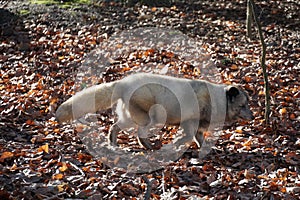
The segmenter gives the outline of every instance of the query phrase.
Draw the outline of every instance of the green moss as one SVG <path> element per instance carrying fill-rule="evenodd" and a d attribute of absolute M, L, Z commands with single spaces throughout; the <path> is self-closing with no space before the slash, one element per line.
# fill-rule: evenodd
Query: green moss
<path fill-rule="evenodd" d="M 63 8 L 67 8 L 80 4 L 91 4 L 92 2 L 92 0 L 71 0 L 67 1 L 51 0 L 29 0 L 31 3 L 36 4 L 54 5 L 58 5 L 62 7 Z"/>
<path fill-rule="evenodd" d="M 57 4 L 58 2 L 51 0 L 30 0 L 31 3 L 36 4 L 46 4 L 48 5 L 53 4 Z"/>
<path fill-rule="evenodd" d="M 22 15 L 26 15 L 30 14 L 30 11 L 28 10 L 23 9 L 19 11 L 19 14 Z"/>

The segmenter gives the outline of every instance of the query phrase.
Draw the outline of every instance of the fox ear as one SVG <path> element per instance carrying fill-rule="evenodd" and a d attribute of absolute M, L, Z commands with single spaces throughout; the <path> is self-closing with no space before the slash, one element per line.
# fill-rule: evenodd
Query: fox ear
<path fill-rule="evenodd" d="M 235 86 L 227 86 L 226 89 L 226 95 L 230 100 L 232 102 L 234 98 L 240 94 L 240 93 L 239 89 Z"/>

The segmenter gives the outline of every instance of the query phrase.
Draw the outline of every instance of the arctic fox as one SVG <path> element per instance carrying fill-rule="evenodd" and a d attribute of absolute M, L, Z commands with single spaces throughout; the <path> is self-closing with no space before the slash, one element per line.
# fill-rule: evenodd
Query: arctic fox
<path fill-rule="evenodd" d="M 189 142 L 194 138 L 199 148 L 203 141 L 203 132 L 208 130 L 211 127 L 218 126 L 228 122 L 231 123 L 239 119 L 248 120 L 255 119 L 248 105 L 249 97 L 242 88 L 233 85 L 215 84 L 201 80 L 195 80 L 145 73 L 137 73 L 139 74 L 130 75 L 120 80 L 93 86 L 79 92 L 58 107 L 56 113 L 56 117 L 59 122 L 64 122 L 74 120 L 86 114 L 110 108 L 117 103 L 116 110 L 118 117 L 118 121 L 110 127 L 109 138 L 111 144 L 117 145 L 117 134 L 123 129 L 133 127 L 138 127 L 138 137 L 139 141 L 145 148 L 154 149 L 154 145 L 148 138 L 148 131 L 154 124 L 175 125 L 179 125 L 183 130 L 187 137 L 182 139 L 182 143 Z"/>

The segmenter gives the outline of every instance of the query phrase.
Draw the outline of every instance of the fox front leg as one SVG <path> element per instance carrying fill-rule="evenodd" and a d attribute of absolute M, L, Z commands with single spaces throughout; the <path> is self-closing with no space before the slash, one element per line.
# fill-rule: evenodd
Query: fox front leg
<path fill-rule="evenodd" d="M 194 140 L 196 143 L 199 149 L 200 147 L 201 149 L 202 144 L 204 140 L 203 132 L 200 130 L 199 129 L 194 137 Z"/>
<path fill-rule="evenodd" d="M 200 123 L 196 120 L 190 120 L 186 121 L 181 124 L 181 128 L 183 129 L 183 133 L 184 133 L 183 137 L 178 139 L 176 142 L 177 144 L 186 146 L 186 147 L 190 145 L 193 140 L 193 138 L 195 139 L 197 134 L 198 127 L 198 123 Z M 200 140 L 201 137 L 199 135 L 199 137 L 197 136 Z"/>
<path fill-rule="evenodd" d="M 117 135 L 123 130 L 129 128 L 134 127 L 134 125 L 130 119 L 124 116 L 119 115 L 119 117 L 120 117 L 118 121 L 112 125 L 109 131 L 108 138 L 109 143 L 114 146 L 118 146 L 117 139 Z"/>
<path fill-rule="evenodd" d="M 119 100 L 116 107 L 116 112 L 118 116 L 118 118 L 117 122 L 112 125 L 109 131 L 108 138 L 110 144 L 114 146 L 118 146 L 117 140 L 117 136 L 119 133 L 120 132 L 125 129 L 135 127 L 135 125 L 132 121 L 129 114 L 127 109 L 124 103 L 120 100 Z"/>
<path fill-rule="evenodd" d="M 149 139 L 150 138 L 144 138 L 138 137 L 138 140 L 141 145 L 147 149 L 153 150 L 154 149 L 154 145 L 152 143 Z"/>
<path fill-rule="evenodd" d="M 109 131 L 108 139 L 110 144 L 114 146 L 118 146 L 117 139 L 117 135 L 121 130 L 119 126 L 118 127 L 117 123 L 116 123 L 112 125 Z"/>
<path fill-rule="evenodd" d="M 147 127 L 139 127 L 138 130 L 138 139 L 139 143 L 147 149 L 152 150 L 157 150 L 161 148 L 162 144 L 162 142 L 160 141 L 155 141 L 154 143 L 150 141 L 149 136 L 150 134 L 148 132 L 149 128 Z"/>

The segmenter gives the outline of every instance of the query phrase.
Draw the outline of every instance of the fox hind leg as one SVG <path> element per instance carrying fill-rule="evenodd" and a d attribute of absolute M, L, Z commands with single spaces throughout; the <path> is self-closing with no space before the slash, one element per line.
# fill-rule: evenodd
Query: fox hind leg
<path fill-rule="evenodd" d="M 124 129 L 133 127 L 138 126 L 138 132 L 137 134 L 139 143 L 147 149 L 157 149 L 160 145 L 161 147 L 161 143 L 158 142 L 152 143 L 149 138 L 150 134 L 149 135 L 149 130 L 156 122 L 156 112 L 153 113 L 149 111 L 148 112 L 144 110 L 136 104 L 134 102 L 130 102 L 129 109 L 127 109 L 127 106 L 122 102 L 124 101 L 119 101 L 117 105 L 116 110 L 118 117 L 118 121 L 114 124 L 111 127 L 109 133 L 108 139 L 111 144 L 117 146 L 117 137 L 118 133 Z"/>
<path fill-rule="evenodd" d="M 151 142 L 148 138 L 148 133 L 147 131 L 149 126 L 150 120 L 149 114 L 136 105 L 130 105 L 130 109 L 127 109 L 126 105 L 121 101 L 119 101 L 117 105 L 116 110 L 118 117 L 118 121 L 114 124 L 110 128 L 108 137 L 109 143 L 113 145 L 114 146 L 118 146 L 117 140 L 117 136 L 122 129 L 131 128 L 137 126 L 138 126 L 138 140 L 141 145 L 148 149 L 153 149 Z"/>
<path fill-rule="evenodd" d="M 116 106 L 116 110 L 118 117 L 118 121 L 112 125 L 109 131 L 108 139 L 110 144 L 117 146 L 117 136 L 119 132 L 125 129 L 134 127 L 135 125 L 131 119 L 130 115 L 128 111 L 122 101 L 118 101 L 117 108 Z"/>
<path fill-rule="evenodd" d="M 151 117 L 150 117 L 148 112 L 141 109 L 137 104 L 133 104 L 133 102 L 130 106 L 130 109 L 129 109 L 132 121 L 137 125 L 138 125 L 138 140 L 141 145 L 148 149 L 152 149 L 154 148 L 149 138 L 149 129 L 151 125 Z"/>

